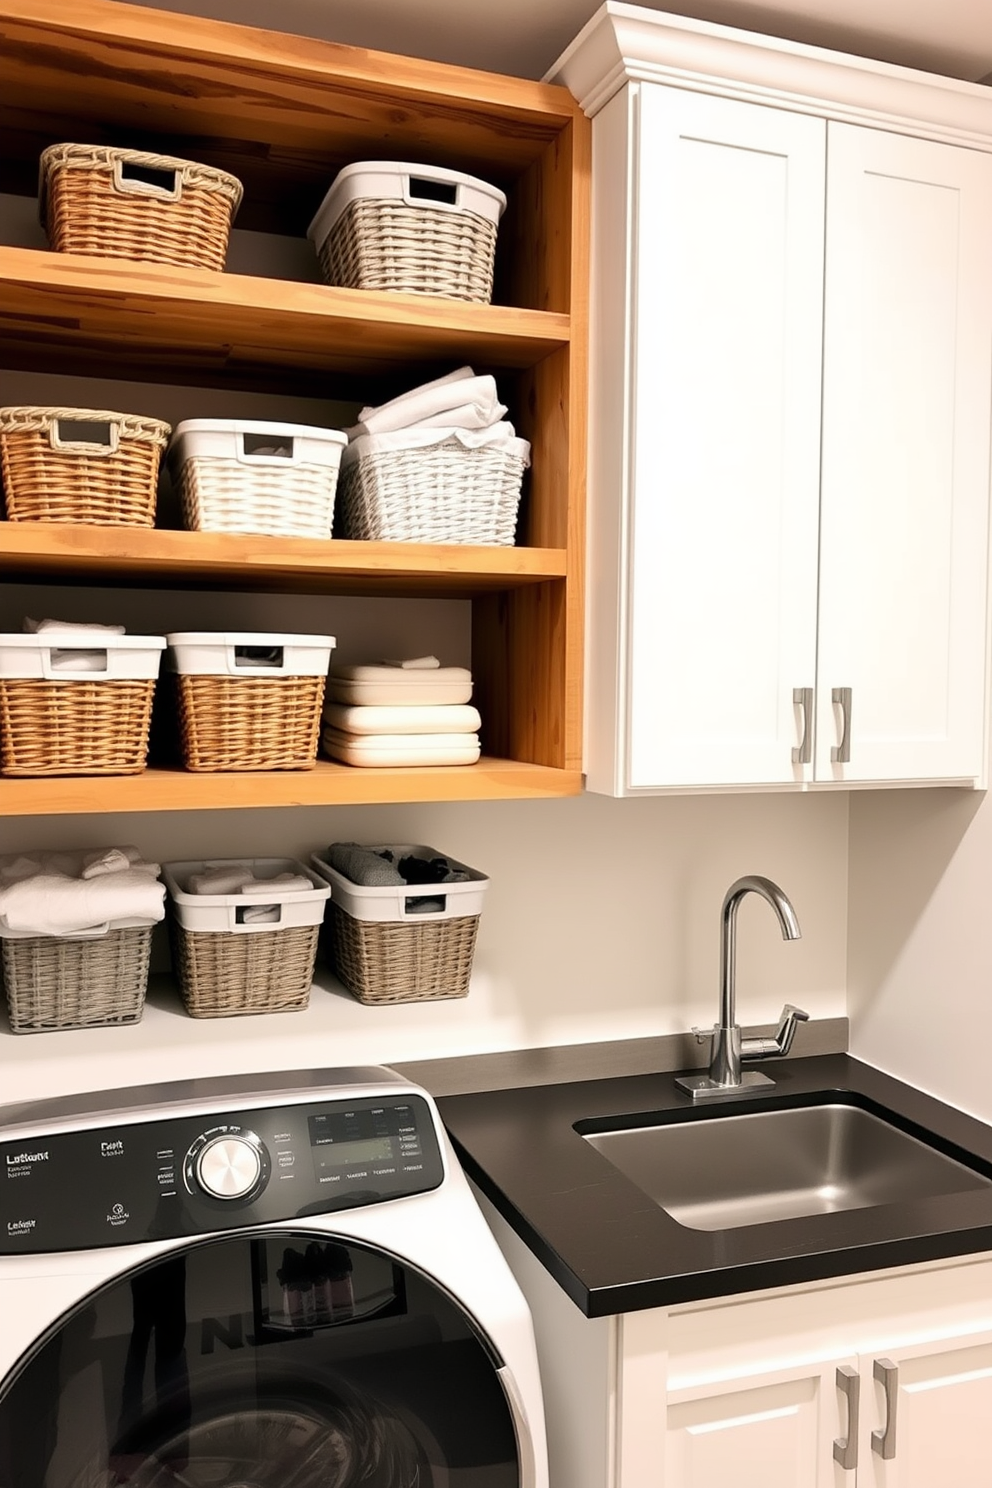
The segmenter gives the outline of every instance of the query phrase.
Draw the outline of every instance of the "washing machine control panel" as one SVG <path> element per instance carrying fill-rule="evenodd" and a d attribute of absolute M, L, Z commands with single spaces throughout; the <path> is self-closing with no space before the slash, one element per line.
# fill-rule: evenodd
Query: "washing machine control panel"
<path fill-rule="evenodd" d="M 432 1109 L 422 1095 L 407 1091 L 386 1096 L 330 1097 L 303 1102 L 192 1115 L 182 1113 L 91 1128 L 43 1130 L 15 1142 L 0 1142 L 0 1255 L 82 1249 L 207 1234 L 227 1228 L 267 1224 L 382 1202 L 435 1189 L 444 1181 L 444 1164 Z"/>

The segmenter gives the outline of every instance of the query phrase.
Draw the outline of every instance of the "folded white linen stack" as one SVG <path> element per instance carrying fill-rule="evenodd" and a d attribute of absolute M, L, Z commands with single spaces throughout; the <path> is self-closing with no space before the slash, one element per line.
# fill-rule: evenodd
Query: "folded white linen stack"
<path fill-rule="evenodd" d="M 254 899 L 267 901 L 238 911 L 239 924 L 267 923 L 273 919 L 273 899 L 281 901 L 284 895 L 312 891 L 315 885 L 307 876 L 286 871 L 267 878 L 256 878 L 249 868 L 235 864 L 204 869 L 200 872 L 191 874 L 186 883 L 186 892 L 198 895 L 243 895 Z"/>
<path fill-rule="evenodd" d="M 494 377 L 476 374 L 471 366 L 464 366 L 451 373 L 418 386 L 380 406 L 362 408 L 357 423 L 345 430 L 350 441 L 342 456 L 342 469 L 369 453 L 435 445 L 454 438 L 467 448 L 492 447 L 511 450 L 529 465 L 530 444 L 517 438 L 513 424 L 504 418 L 508 408 L 499 400 Z"/>
<path fill-rule="evenodd" d="M 124 625 L 100 625 L 64 621 L 48 618 L 38 621 L 26 616 L 23 623 L 23 632 L 40 634 L 52 648 L 52 662 L 62 671 L 106 671 L 108 654 L 98 646 L 102 635 L 113 636 L 126 634 Z M 58 643 L 60 639 L 65 645 L 60 648 Z M 87 640 L 90 646 L 82 645 Z"/>
<path fill-rule="evenodd" d="M 27 936 L 86 937 L 106 934 L 109 930 L 151 925 L 164 919 L 165 885 L 159 879 L 160 864 L 143 861 L 137 848 L 128 846 L 88 851 L 24 853 L 0 857 L 0 938 L 22 938 Z"/>
<path fill-rule="evenodd" d="M 471 672 L 463 668 L 441 667 L 437 657 L 427 656 L 331 670 L 323 712 L 321 743 L 326 756 L 347 764 L 368 767 L 473 764 L 479 759 L 481 716 L 469 702 L 472 690 Z"/>

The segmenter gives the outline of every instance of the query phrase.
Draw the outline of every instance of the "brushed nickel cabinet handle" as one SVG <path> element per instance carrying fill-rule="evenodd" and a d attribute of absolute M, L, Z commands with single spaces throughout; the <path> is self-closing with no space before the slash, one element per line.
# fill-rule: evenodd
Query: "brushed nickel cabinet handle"
<path fill-rule="evenodd" d="M 852 696 L 852 689 L 848 687 L 832 688 L 832 703 L 840 706 L 842 715 L 842 734 L 839 744 L 831 748 L 831 761 L 835 763 L 850 763 Z"/>
<path fill-rule="evenodd" d="M 874 1379 L 883 1385 L 886 1411 L 884 1425 L 879 1429 L 873 1430 L 871 1444 L 872 1450 L 884 1460 L 892 1460 L 896 1454 L 896 1424 L 898 1377 L 898 1368 L 892 1361 L 886 1358 L 874 1360 L 873 1373 Z"/>
<path fill-rule="evenodd" d="M 843 1470 L 850 1471 L 857 1468 L 858 1457 L 860 1375 L 858 1371 L 850 1366 L 844 1365 L 836 1369 L 836 1384 L 839 1391 L 845 1395 L 847 1403 L 847 1437 L 837 1437 L 833 1443 L 833 1457 Z"/>
<path fill-rule="evenodd" d="M 809 764 L 812 758 L 812 741 L 811 724 L 813 691 L 811 687 L 793 689 L 793 704 L 802 709 L 803 721 L 803 732 L 799 745 L 792 749 L 791 756 L 793 764 Z"/>

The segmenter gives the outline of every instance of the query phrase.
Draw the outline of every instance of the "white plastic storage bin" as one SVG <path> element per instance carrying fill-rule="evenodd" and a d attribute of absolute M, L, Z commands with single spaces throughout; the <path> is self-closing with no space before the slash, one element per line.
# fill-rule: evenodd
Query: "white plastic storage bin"
<path fill-rule="evenodd" d="M 52 632 L 0 634 L 0 767 L 4 774 L 22 776 L 136 774 L 145 768 L 153 695 L 166 640 L 160 636 L 117 635 L 101 629 L 75 629 L 62 637 Z"/>
<path fill-rule="evenodd" d="M 354 288 L 430 294 L 482 303 L 491 301 L 497 228 L 506 204 L 505 193 L 481 179 L 445 168 L 395 161 L 369 161 L 350 164 L 338 174 L 308 229 L 327 284 Z"/>
<path fill-rule="evenodd" d="M 166 458 L 173 482 L 179 493 L 185 527 L 196 530 L 327 539 L 331 534 L 339 467 L 347 436 L 341 431 L 310 426 L 256 421 L 193 419 L 178 424 Z"/>
<path fill-rule="evenodd" d="M 175 674 L 181 749 L 187 770 L 211 772 L 313 768 L 316 758 L 326 677 L 336 640 L 333 636 L 304 634 L 185 632 L 168 634 L 168 664 Z"/>
<path fill-rule="evenodd" d="M 320 927 L 331 890 L 324 878 L 294 859 L 261 859 L 189 861 L 164 864 L 162 871 L 168 893 L 170 934 L 175 971 L 187 1012 L 196 1018 L 301 1010 L 308 1005 Z M 202 894 L 188 891 L 192 876 L 217 869 L 244 869 L 257 881 L 288 873 L 307 877 L 313 889 L 286 890 L 274 883 L 270 895 L 240 893 Z"/>
<path fill-rule="evenodd" d="M 355 884 L 314 852 L 310 862 L 331 886 L 331 952 L 335 974 L 361 1003 L 374 1004 L 459 998 L 468 993 L 479 920 L 489 877 L 449 857 L 449 864 L 470 874 L 467 882 L 371 887 Z M 446 856 L 424 845 L 389 845 L 389 850 L 398 858 L 410 855 L 426 859 Z"/>

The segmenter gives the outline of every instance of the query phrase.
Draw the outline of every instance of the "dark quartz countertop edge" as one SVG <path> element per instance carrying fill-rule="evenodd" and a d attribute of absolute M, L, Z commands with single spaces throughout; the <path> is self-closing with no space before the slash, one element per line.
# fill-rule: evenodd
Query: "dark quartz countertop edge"
<path fill-rule="evenodd" d="M 485 1089 L 438 1096 L 440 1113 L 466 1173 L 589 1318 L 697 1301 L 992 1251 L 992 1188 L 717 1231 L 700 1231 L 678 1224 L 578 1134 L 575 1124 L 621 1116 L 713 1116 L 717 1108 L 692 1108 L 668 1071 Z M 722 1105 L 722 1111 L 756 1111 L 772 1105 L 803 1105 L 831 1093 L 869 1110 L 881 1108 L 901 1127 L 992 1178 L 992 1127 L 848 1055 L 833 1053 L 786 1059 L 766 1066 L 777 1082 L 769 1094 Z"/>

